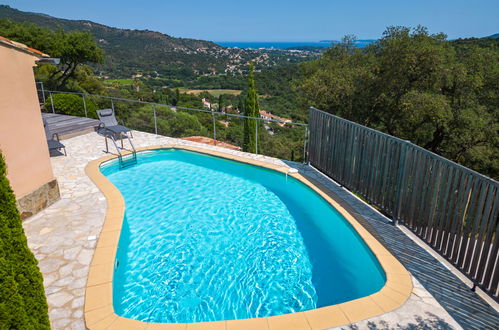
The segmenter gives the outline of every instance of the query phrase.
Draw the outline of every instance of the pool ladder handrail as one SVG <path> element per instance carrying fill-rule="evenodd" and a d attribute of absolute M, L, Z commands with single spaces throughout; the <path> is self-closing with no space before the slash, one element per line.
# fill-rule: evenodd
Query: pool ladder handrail
<path fill-rule="evenodd" d="M 120 167 L 120 169 L 137 164 L 137 159 L 136 150 L 128 134 L 124 133 L 120 133 L 121 148 L 117 145 L 116 140 L 114 134 L 104 134 L 105 139 L 106 143 L 106 152 L 109 153 L 107 140 L 108 137 L 112 141 L 117 151 Z M 131 147 L 131 150 L 123 147 L 123 136 L 126 136 Z M 125 150 L 131 153 L 123 155 L 119 149 Z M 132 157 L 125 158 L 130 155 Z"/>
<path fill-rule="evenodd" d="M 290 174 L 297 173 L 299 172 L 298 169 L 290 167 L 287 171 L 285 175 L 286 175 L 286 181 L 287 181 L 289 173 Z"/>

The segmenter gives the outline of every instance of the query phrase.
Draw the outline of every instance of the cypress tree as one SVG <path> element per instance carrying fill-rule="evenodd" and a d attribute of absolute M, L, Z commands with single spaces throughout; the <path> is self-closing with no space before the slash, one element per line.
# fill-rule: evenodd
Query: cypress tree
<path fill-rule="evenodd" d="M 44 292 L 43 279 L 34 256 L 28 247 L 27 241 L 16 205 L 16 200 L 6 175 L 6 165 L 0 152 L 0 328 L 5 329 L 50 329 L 48 314 L 48 308 Z"/>
<path fill-rule="evenodd" d="M 238 104 L 237 109 L 244 114 L 244 98 L 242 93 L 238 98 Z"/>
<path fill-rule="evenodd" d="M 259 109 L 257 92 L 255 87 L 254 76 L 254 66 L 253 62 L 250 62 L 249 71 L 248 86 L 248 90 L 244 104 L 244 114 L 245 116 L 258 118 L 259 114 Z M 256 153 L 256 123 L 257 119 L 245 118 L 244 127 L 244 134 L 243 151 L 248 152 L 252 152 Z"/>
<path fill-rule="evenodd" d="M 222 111 L 223 103 L 223 94 L 220 94 L 218 100 L 218 111 L 220 112 Z"/>
<path fill-rule="evenodd" d="M 172 102 L 175 107 L 179 102 L 180 100 L 180 93 L 178 88 L 176 88 L 175 91 L 175 95 L 174 102 Z"/>

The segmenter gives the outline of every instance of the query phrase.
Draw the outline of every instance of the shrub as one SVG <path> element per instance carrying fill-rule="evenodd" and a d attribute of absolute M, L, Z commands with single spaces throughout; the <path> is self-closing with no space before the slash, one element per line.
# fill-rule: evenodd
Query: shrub
<path fill-rule="evenodd" d="M 28 247 L 27 242 L 16 205 L 16 200 L 6 175 L 6 165 L 0 152 L 0 329 L 50 329 L 48 314 L 48 308 L 44 292 L 43 279 L 34 256 Z"/>
<path fill-rule="evenodd" d="M 58 93 L 56 94 L 52 94 L 52 97 L 55 111 L 59 113 L 76 116 L 85 117 L 85 110 L 83 100 L 81 96 L 74 94 L 68 94 Z M 97 118 L 97 114 L 96 111 L 99 107 L 90 99 L 85 97 L 85 103 L 87 111 L 87 116 L 90 118 Z M 47 111 L 51 111 L 52 107 L 50 97 L 46 99 L 45 108 Z"/>

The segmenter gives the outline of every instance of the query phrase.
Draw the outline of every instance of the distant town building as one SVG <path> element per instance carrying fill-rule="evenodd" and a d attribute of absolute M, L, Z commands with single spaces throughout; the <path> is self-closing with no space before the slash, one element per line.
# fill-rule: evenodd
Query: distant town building
<path fill-rule="evenodd" d="M 209 102 L 206 98 L 202 98 L 202 100 L 201 100 L 203 104 L 203 106 L 209 109 L 211 109 L 211 102 Z"/>
<path fill-rule="evenodd" d="M 273 119 L 273 115 L 272 114 L 267 112 L 264 110 L 259 110 L 260 117 L 265 120 L 271 120 Z"/>
<path fill-rule="evenodd" d="M 218 120 L 218 122 L 226 127 L 229 127 L 230 123 L 227 121 L 220 120 L 219 122 Z"/>
<path fill-rule="evenodd" d="M 265 120 L 274 120 L 278 121 L 278 125 L 282 127 L 291 122 L 292 122 L 291 119 L 281 117 L 271 114 L 271 113 L 261 109 L 259 112 L 261 118 Z"/>
<path fill-rule="evenodd" d="M 232 106 L 234 105 L 229 105 L 225 107 L 225 112 L 230 113 L 234 113 L 238 114 L 240 113 L 239 109 L 236 109 Z"/>

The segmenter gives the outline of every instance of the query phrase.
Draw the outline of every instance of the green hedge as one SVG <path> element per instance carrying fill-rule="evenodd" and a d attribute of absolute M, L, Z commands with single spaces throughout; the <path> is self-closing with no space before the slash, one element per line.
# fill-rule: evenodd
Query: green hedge
<path fill-rule="evenodd" d="M 83 100 L 81 96 L 74 94 L 70 94 L 56 93 L 52 95 L 55 112 L 58 113 L 76 116 L 85 117 L 85 110 Z M 85 98 L 85 103 L 87 110 L 87 115 L 89 118 L 93 118 L 97 119 L 97 115 L 96 110 L 100 108 L 89 98 Z M 52 111 L 51 97 L 47 97 L 45 104 L 46 111 Z"/>
<path fill-rule="evenodd" d="M 16 205 L 16 200 L 6 175 L 6 167 L 3 157 L 0 152 L 0 329 L 50 329 L 48 314 L 48 308 L 44 292 L 43 279 L 34 256 L 28 247 L 27 242 Z"/>

